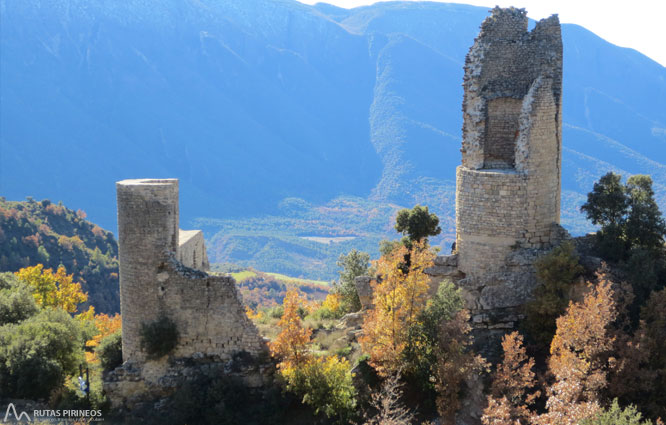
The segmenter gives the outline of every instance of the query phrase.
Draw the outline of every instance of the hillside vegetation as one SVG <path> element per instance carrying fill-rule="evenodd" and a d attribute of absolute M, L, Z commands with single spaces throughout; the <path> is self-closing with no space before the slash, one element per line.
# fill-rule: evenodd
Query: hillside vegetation
<path fill-rule="evenodd" d="M 0 271 L 17 271 L 21 268 L 41 264 L 55 271 L 62 264 L 89 295 L 88 303 L 94 305 L 98 312 L 111 313 L 119 311 L 118 247 L 113 234 L 86 220 L 86 214 L 80 210 L 75 212 L 61 204 L 55 204 L 46 199 L 38 202 L 31 199 L 21 202 L 7 201 L 1 197 L 0 202 Z"/>
<path fill-rule="evenodd" d="M 239 266 L 228 264 L 212 264 L 213 273 L 226 273 L 231 275 L 236 281 L 242 297 L 244 305 L 254 310 L 270 308 L 281 304 L 288 290 L 293 289 L 297 290 L 309 301 L 323 301 L 330 289 L 326 282 L 296 278 L 276 273 L 266 273 L 252 269 L 244 269 Z"/>

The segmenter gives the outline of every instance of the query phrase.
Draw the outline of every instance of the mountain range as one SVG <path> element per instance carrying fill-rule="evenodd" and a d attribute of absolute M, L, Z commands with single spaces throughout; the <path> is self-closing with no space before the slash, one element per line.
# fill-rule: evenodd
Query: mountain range
<path fill-rule="evenodd" d="M 86 212 L 92 221 L 115 231 L 115 180 L 144 177 L 175 177 L 180 178 L 182 227 L 197 226 L 204 228 L 212 261 L 233 262 L 266 270 L 329 280 L 335 276 L 335 257 L 354 246 L 375 252 L 377 240 L 395 236 L 391 222 L 397 209 L 425 203 L 442 218 L 443 234 L 433 242 L 445 246 L 454 236 L 455 167 L 460 163 L 462 80 L 464 58 L 489 10 L 460 4 L 388 2 L 348 10 L 325 4 L 310 6 L 290 0 L 165 0 L 160 2 L 91 0 L 0 0 L 0 193 L 8 199 L 49 198 Z M 634 50 L 614 46 L 579 25 L 562 25 L 564 48 L 562 224 L 576 235 L 593 229 L 578 210 L 597 177 L 611 170 L 624 174 L 651 174 L 660 208 L 666 211 L 666 68 Z"/>

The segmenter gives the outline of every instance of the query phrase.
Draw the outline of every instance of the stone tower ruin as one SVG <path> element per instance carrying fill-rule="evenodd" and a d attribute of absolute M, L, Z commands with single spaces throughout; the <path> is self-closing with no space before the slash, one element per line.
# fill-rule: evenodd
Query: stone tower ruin
<path fill-rule="evenodd" d="M 179 230 L 179 187 L 177 179 L 137 179 L 117 182 L 118 230 L 123 365 L 104 375 L 104 389 L 113 406 L 130 409 L 167 396 L 198 376 L 232 375 L 251 387 L 259 388 L 266 383 L 266 369 L 257 362 L 239 365 L 236 358 L 258 359 L 268 352 L 266 345 L 253 323 L 247 318 L 234 279 L 228 276 L 215 276 L 207 274 L 208 264 L 202 231 Z M 178 332 L 177 343 L 170 353 L 159 358 L 149 357 L 142 346 L 141 327 L 166 318 L 171 319 Z"/>
<path fill-rule="evenodd" d="M 246 316 L 233 277 L 209 276 L 205 271 L 208 265 L 202 232 L 198 231 L 184 231 L 179 229 L 178 179 L 142 179 L 121 181 L 116 184 L 117 189 L 120 281 L 123 360 L 137 365 L 146 362 L 146 355 L 141 346 L 141 327 L 166 316 L 176 324 L 180 337 L 173 357 L 214 356 L 224 360 L 241 351 L 254 355 L 260 354 L 265 346 L 256 328 Z"/>
<path fill-rule="evenodd" d="M 464 77 L 462 163 L 456 171 L 456 245 L 453 254 L 435 258 L 433 267 L 425 271 L 431 278 L 431 291 L 435 291 L 441 281 L 450 280 L 460 288 L 471 317 L 476 350 L 489 359 L 496 360 L 501 353 L 499 341 L 504 333 L 513 329 L 522 318 L 522 306 L 531 299 L 532 290 L 538 285 L 534 264 L 536 260 L 570 236 L 559 224 L 560 210 L 561 164 L 562 46 L 560 25 L 557 16 L 542 20 L 530 31 L 525 10 L 512 8 L 504 9 L 496 7 L 482 24 L 480 33 L 466 57 Z M 371 299 L 370 277 L 361 277 L 355 281 L 367 308 Z"/>
<path fill-rule="evenodd" d="M 532 31 L 528 31 L 528 20 L 525 10 L 495 8 L 481 26 L 481 31 L 466 57 L 464 79 L 462 165 L 457 168 L 456 214 L 458 269 L 469 278 L 482 280 L 499 272 L 506 263 L 506 256 L 517 248 L 548 248 L 559 238 L 561 164 L 562 46 L 560 26 L 557 16 L 539 21 Z"/>

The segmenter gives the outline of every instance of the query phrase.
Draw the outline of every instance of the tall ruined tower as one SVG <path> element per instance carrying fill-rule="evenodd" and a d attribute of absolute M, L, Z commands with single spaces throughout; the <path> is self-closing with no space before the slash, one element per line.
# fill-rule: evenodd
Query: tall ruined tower
<path fill-rule="evenodd" d="M 562 46 L 560 26 L 557 16 L 539 21 L 532 31 L 528 31 L 528 19 L 524 10 L 495 8 L 482 25 L 480 33 L 466 58 L 464 79 L 462 164 L 457 170 L 456 212 L 458 267 L 467 277 L 468 282 L 486 282 L 502 272 L 510 253 L 518 248 L 548 248 L 554 244 L 559 232 L 561 164 Z"/>

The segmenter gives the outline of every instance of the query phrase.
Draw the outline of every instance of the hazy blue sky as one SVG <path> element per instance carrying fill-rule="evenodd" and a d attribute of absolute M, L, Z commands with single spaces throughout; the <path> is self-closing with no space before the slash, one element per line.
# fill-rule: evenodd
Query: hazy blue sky
<path fill-rule="evenodd" d="M 455 2 L 490 7 L 497 5 L 504 7 L 512 6 L 525 8 L 528 12 L 528 16 L 534 19 L 540 19 L 555 13 L 559 14 L 561 22 L 578 24 L 590 30 L 611 43 L 624 47 L 632 47 L 666 67 L 666 0 L 636 0 L 626 1 L 608 0 L 604 1 L 596 0 L 485 0 L 470 0 Z M 329 0 L 324 2 L 347 8 L 371 4 L 376 1 L 370 0 Z M 311 4 L 321 2 L 317 0 L 298 0 L 304 3 Z"/>

